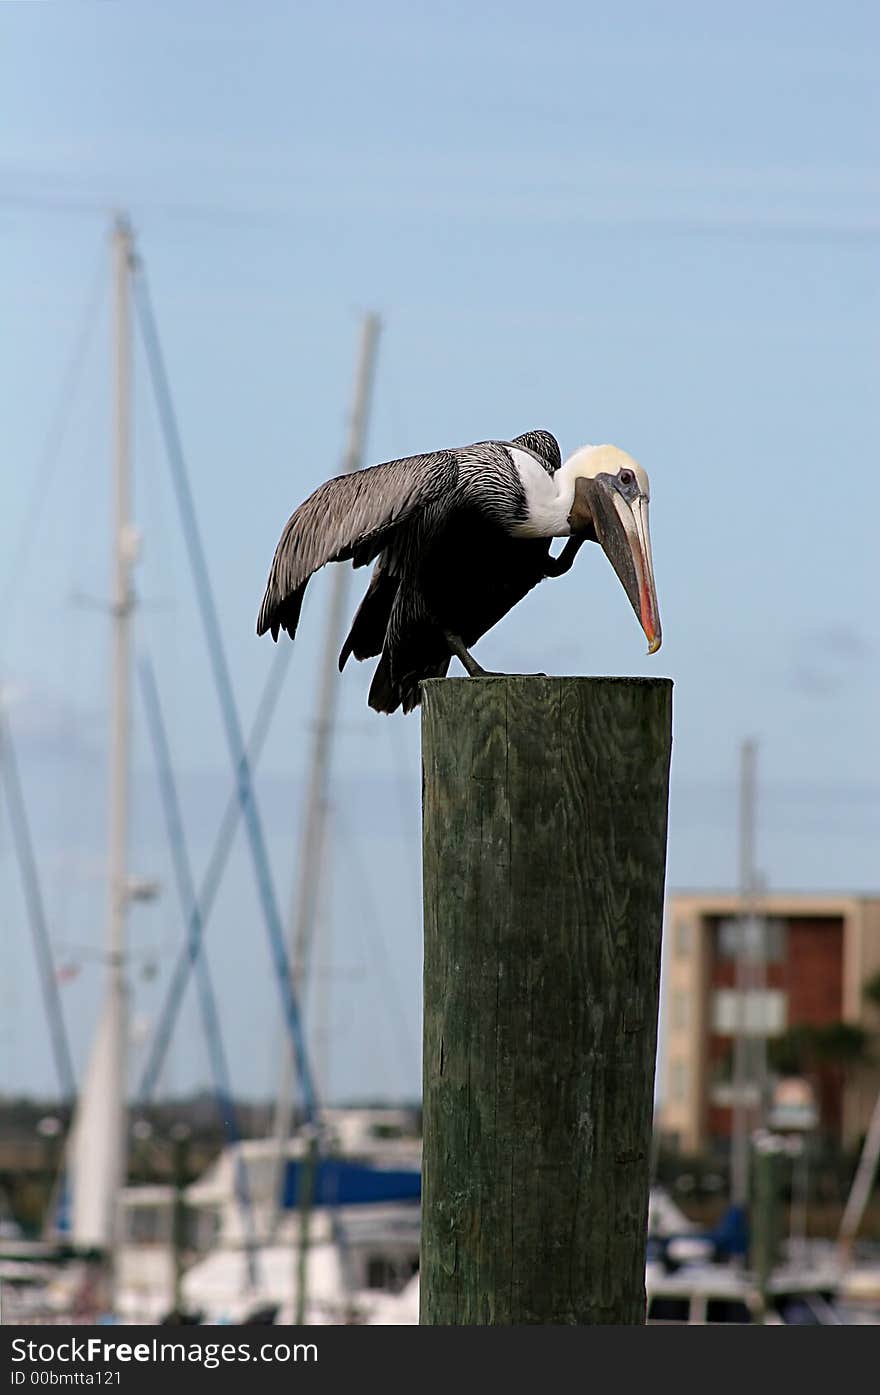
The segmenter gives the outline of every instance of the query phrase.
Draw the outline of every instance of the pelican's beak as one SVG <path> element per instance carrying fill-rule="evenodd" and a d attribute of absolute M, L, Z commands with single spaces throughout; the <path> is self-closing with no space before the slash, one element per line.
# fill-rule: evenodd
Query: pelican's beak
<path fill-rule="evenodd" d="M 601 498 L 601 505 L 593 508 L 594 526 L 600 543 L 616 572 L 647 637 L 649 654 L 655 653 L 661 647 L 662 635 L 653 571 L 648 515 L 648 497 L 639 495 L 629 503 L 613 486 L 596 491 Z"/>

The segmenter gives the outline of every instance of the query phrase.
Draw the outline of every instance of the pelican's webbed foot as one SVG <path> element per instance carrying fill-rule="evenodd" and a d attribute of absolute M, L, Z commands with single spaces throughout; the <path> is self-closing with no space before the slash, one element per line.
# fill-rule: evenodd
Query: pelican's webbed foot
<path fill-rule="evenodd" d="M 459 659 L 470 677 L 507 677 L 512 676 L 499 671 L 486 670 L 476 661 L 459 636 L 445 629 L 443 633 L 452 654 Z M 517 675 L 523 677 L 548 677 L 544 672 L 538 673 Z"/>
<path fill-rule="evenodd" d="M 444 630 L 443 634 L 452 654 L 459 659 L 470 677 L 481 677 L 502 676 L 506 675 L 484 669 L 473 657 L 460 637 L 451 631 Z"/>

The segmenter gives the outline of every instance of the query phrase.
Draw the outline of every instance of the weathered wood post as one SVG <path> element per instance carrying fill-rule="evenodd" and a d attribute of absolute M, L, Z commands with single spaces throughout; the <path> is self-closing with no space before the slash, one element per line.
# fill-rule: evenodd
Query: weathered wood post
<path fill-rule="evenodd" d="M 514 677 L 427 681 L 423 686 L 424 915 L 425 919 L 421 1315 L 422 1324 L 638 1324 L 644 1321 L 645 1253 L 671 740 L 671 680 Z"/>

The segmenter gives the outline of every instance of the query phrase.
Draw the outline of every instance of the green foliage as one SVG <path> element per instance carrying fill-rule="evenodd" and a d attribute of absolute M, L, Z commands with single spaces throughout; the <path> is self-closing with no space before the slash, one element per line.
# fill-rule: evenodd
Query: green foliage
<path fill-rule="evenodd" d="M 843 1021 L 836 1021 L 815 1029 L 816 1054 L 819 1064 L 837 1065 L 844 1067 L 866 1064 L 870 1060 L 869 1043 L 869 1033 L 859 1025 Z"/>
<path fill-rule="evenodd" d="M 879 1010 L 880 1010 L 880 971 L 878 971 L 866 980 L 863 986 L 863 995 L 866 1001 Z"/>
<path fill-rule="evenodd" d="M 823 1066 L 836 1066 L 846 1068 L 867 1064 L 871 1061 L 869 1033 L 859 1025 L 843 1021 L 835 1021 L 818 1026 L 804 1024 L 791 1028 L 780 1036 L 768 1041 L 768 1060 L 773 1070 L 781 1075 L 797 1075 L 804 1074 Z"/>
<path fill-rule="evenodd" d="M 783 1076 L 803 1075 L 809 1068 L 812 1044 L 810 1027 L 799 1026 L 790 1028 L 780 1036 L 767 1039 L 767 1055 L 768 1063 L 774 1072 Z"/>

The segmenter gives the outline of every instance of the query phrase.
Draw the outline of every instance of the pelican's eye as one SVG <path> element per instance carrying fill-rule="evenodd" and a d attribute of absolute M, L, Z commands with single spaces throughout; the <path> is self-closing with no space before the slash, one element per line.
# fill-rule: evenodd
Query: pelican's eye
<path fill-rule="evenodd" d="M 628 469 L 622 469 L 619 473 L 618 478 L 620 483 L 623 487 L 627 488 L 633 485 L 635 477 L 632 471 Z"/>

